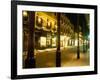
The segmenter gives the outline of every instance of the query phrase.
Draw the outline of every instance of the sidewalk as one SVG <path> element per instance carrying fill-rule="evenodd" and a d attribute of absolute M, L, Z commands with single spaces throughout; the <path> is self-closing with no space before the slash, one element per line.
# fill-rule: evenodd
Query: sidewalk
<path fill-rule="evenodd" d="M 75 49 L 76 50 L 72 49 L 68 49 L 70 50 L 67 49 L 65 50 L 63 50 L 61 56 L 61 62 L 62 60 L 61 66 L 63 67 L 76 66 L 88 66 L 89 64 L 89 51 L 85 53 L 83 53 L 81 49 L 80 54 L 80 59 L 77 59 L 77 50 Z"/>
<path fill-rule="evenodd" d="M 61 48 L 61 67 L 67 67 L 71 66 L 69 67 L 76 66 L 88 66 L 89 64 L 89 49 L 88 52 L 84 53 L 83 54 L 83 50 L 82 49 L 84 48 L 80 47 L 80 59 L 77 59 L 77 47 L 72 47 L 70 46 L 66 48 Z M 36 51 L 35 57 L 36 61 L 36 68 L 43 68 L 52 67 L 56 67 L 56 48 L 52 49 L 54 48 L 50 49 L 46 49 L 43 51 L 44 50 L 39 51 L 41 50 Z M 24 54 L 24 61 L 26 57 Z"/>
<path fill-rule="evenodd" d="M 61 67 L 77 66 L 88 66 L 89 64 L 89 52 L 85 53 L 82 52 L 82 47 L 80 50 L 80 59 L 77 59 L 77 48 L 67 47 L 69 48 L 65 48 L 61 49 Z M 53 51 L 47 51 L 39 53 L 36 54 L 36 67 L 40 68 L 49 67 L 56 67 L 56 50 L 51 50 Z"/>

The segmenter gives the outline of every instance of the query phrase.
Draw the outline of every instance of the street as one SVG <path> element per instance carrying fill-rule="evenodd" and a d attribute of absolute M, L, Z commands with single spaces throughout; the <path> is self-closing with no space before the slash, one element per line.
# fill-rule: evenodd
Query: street
<path fill-rule="evenodd" d="M 61 51 L 61 67 L 66 67 L 71 66 L 69 67 L 74 66 L 84 66 L 89 65 L 89 51 L 88 51 L 84 53 L 82 51 L 82 47 L 80 47 L 80 59 L 77 59 L 77 48 L 75 47 L 69 47 L 65 48 L 62 48 Z M 35 57 L 36 61 L 36 68 L 40 68 L 51 67 L 56 67 L 56 49 L 50 50 L 52 49 L 48 49 L 46 50 L 42 52 L 42 51 L 38 53 L 38 51 L 35 56 L 37 57 Z"/>
<path fill-rule="evenodd" d="M 65 67 L 80 66 L 88 66 L 89 64 L 89 58 L 90 60 L 89 55 L 89 50 L 86 51 L 88 52 L 83 53 L 83 48 L 81 45 L 80 50 L 80 59 L 77 59 L 77 47 L 67 46 L 69 47 L 61 48 L 61 67 Z M 52 67 L 56 67 L 56 48 L 49 48 L 51 49 L 39 50 L 35 50 L 35 54 L 36 68 L 41 68 Z M 24 62 L 25 60 L 27 55 L 23 55 L 23 60 Z M 25 65 L 23 61 L 23 66 Z"/>

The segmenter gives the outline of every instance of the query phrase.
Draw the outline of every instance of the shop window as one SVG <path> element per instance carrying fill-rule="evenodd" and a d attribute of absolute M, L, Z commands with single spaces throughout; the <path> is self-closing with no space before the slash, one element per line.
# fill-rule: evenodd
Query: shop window
<path fill-rule="evenodd" d="M 47 39 L 46 44 L 47 42 L 47 47 L 51 47 L 51 41 L 52 37 L 51 33 L 47 33 Z"/>
<path fill-rule="evenodd" d="M 40 46 L 42 47 L 46 47 L 46 37 L 40 37 Z"/>

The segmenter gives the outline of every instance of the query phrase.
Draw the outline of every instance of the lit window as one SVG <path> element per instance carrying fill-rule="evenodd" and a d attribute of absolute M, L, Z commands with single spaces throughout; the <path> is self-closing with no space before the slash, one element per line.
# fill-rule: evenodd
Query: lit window
<path fill-rule="evenodd" d="M 41 23 L 41 18 L 38 17 L 38 23 Z"/>

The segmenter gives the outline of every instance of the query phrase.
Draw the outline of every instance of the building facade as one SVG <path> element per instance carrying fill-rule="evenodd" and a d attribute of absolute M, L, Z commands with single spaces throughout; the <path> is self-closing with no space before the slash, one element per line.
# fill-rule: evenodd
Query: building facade
<path fill-rule="evenodd" d="M 48 48 L 56 48 L 57 44 L 57 14 L 53 12 L 35 12 L 35 35 L 34 33 L 35 37 L 34 39 L 35 41 L 35 45 L 34 45 L 36 50 L 42 50 Z M 74 38 L 75 38 L 74 26 L 67 17 L 67 16 L 62 13 L 61 15 L 60 22 L 61 26 L 60 27 L 60 47 L 63 47 L 72 46 L 76 44 L 77 44 L 77 39 L 76 42 Z M 26 51 L 27 51 L 28 47 L 28 35 L 29 37 L 28 30 L 28 12 L 24 11 L 23 14 L 24 18 L 23 16 L 23 50 Z"/>

